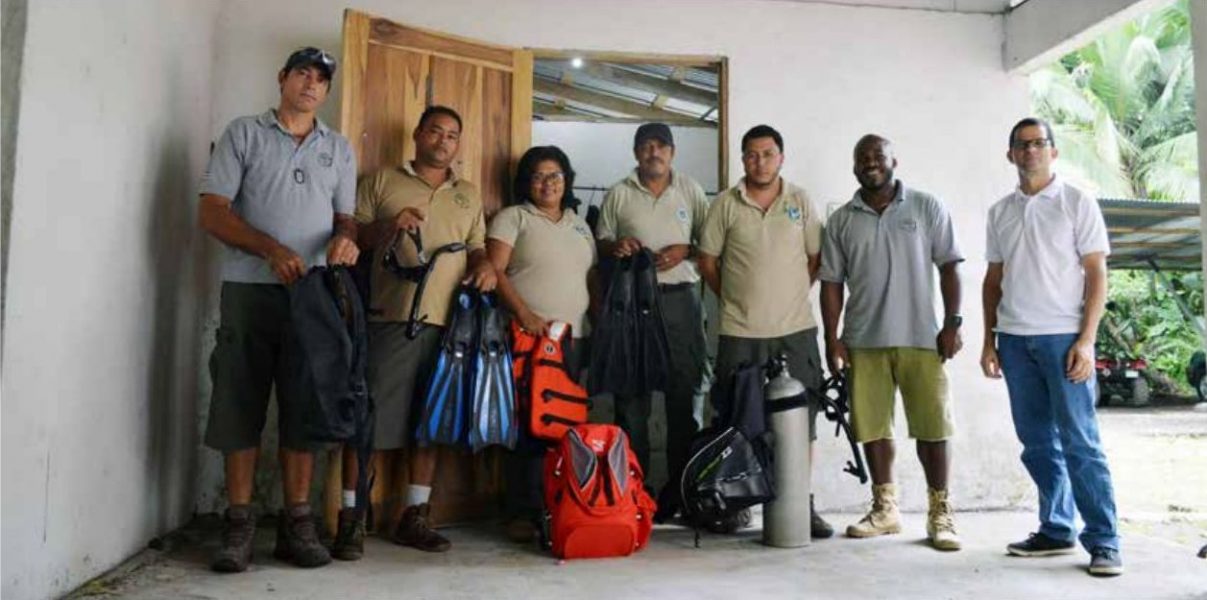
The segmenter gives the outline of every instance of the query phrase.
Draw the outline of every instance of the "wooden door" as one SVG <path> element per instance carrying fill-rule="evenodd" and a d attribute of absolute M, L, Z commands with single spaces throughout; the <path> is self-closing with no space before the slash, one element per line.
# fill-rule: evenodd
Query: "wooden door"
<path fill-rule="evenodd" d="M 487 216 L 493 215 L 505 202 L 514 165 L 530 144 L 532 112 L 532 52 L 499 46 L 411 27 L 349 9 L 344 13 L 341 130 L 356 151 L 360 175 L 397 165 L 416 156 L 412 133 L 424 108 L 434 104 L 449 106 L 461 115 L 463 123 L 459 155 L 453 169 L 479 187 Z M 489 450 L 475 457 L 465 452 L 444 450 L 432 497 L 432 518 L 439 524 L 488 516 L 497 510 L 501 484 L 500 453 Z M 369 527 L 392 527 L 404 507 L 398 495 L 408 478 L 405 460 L 375 462 L 375 483 L 372 496 L 374 522 Z M 340 469 L 338 455 L 330 456 L 326 489 L 326 515 L 329 528 L 334 528 L 339 505 Z"/>

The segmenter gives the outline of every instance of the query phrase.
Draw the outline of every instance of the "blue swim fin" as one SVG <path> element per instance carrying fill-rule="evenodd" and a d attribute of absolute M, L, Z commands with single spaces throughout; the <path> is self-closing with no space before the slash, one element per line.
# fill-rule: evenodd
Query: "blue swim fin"
<path fill-rule="evenodd" d="M 472 409 L 468 442 L 475 453 L 489 445 L 501 445 L 514 450 L 518 435 L 518 423 L 516 419 L 516 402 L 506 316 L 499 307 L 497 297 L 493 294 L 482 294 L 478 303 L 479 338 L 475 363 Z"/>
<path fill-rule="evenodd" d="M 435 366 L 431 376 L 416 433 L 416 441 L 419 446 L 463 444 L 466 439 L 467 421 L 473 386 L 473 363 L 477 337 L 477 296 L 475 291 L 462 289 L 457 293 Z"/>

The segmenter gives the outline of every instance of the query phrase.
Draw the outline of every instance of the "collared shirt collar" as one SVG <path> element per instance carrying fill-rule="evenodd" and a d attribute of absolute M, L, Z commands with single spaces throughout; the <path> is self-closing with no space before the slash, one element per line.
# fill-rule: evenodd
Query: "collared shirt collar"
<path fill-rule="evenodd" d="M 1033 195 L 1028 195 L 1021 190 L 1021 185 L 1015 187 L 1016 197 L 1025 200 L 1033 198 L 1055 198 L 1059 196 L 1063 188 L 1063 180 L 1057 174 L 1053 174 L 1051 181 L 1043 188 Z"/>
<path fill-rule="evenodd" d="M 625 179 L 629 184 L 646 193 L 652 194 L 646 186 L 641 182 L 637 167 L 634 168 Z M 666 189 L 669 190 L 675 187 L 678 181 L 674 169 L 671 169 L 670 174 L 670 182 Z"/>
<path fill-rule="evenodd" d="M 749 197 L 745 183 L 747 178 L 743 175 L 739 180 L 736 187 L 740 200 L 749 205 L 761 209 L 761 207 Z M 781 176 L 777 176 L 777 180 L 780 185 L 778 194 L 768 206 L 768 211 L 785 197 L 788 191 L 789 185 L 787 181 Z"/>
<path fill-rule="evenodd" d="M 546 213 L 530 201 L 526 201 L 521 205 L 521 209 L 526 211 L 536 216 L 542 217 L 552 223 L 560 225 L 567 223 L 568 213 L 572 213 L 573 211 L 567 208 L 563 208 L 560 220 L 555 221 Z"/>
<path fill-rule="evenodd" d="M 855 210 L 859 210 L 876 214 L 880 214 L 865 202 L 858 188 L 854 193 L 850 203 L 850 207 Z M 905 201 L 906 193 L 906 187 L 899 179 L 895 181 L 895 191 L 893 199 L 890 203 L 890 206 L 895 205 L 899 205 Z"/>
<path fill-rule="evenodd" d="M 265 127 L 274 127 L 286 134 L 293 136 L 291 132 L 282 125 L 277 117 L 275 109 L 270 108 L 260 115 L 257 120 L 259 124 Z M 331 131 L 324 122 L 316 116 L 315 119 L 315 131 L 320 135 L 326 137 Z"/>
<path fill-rule="evenodd" d="M 401 167 L 404 173 L 421 181 L 427 184 L 426 180 L 419 176 L 413 165 L 413 161 L 407 160 L 409 161 L 404 161 Z M 448 170 L 448 178 L 441 187 L 447 186 L 452 187 L 456 185 L 460 180 L 455 170 L 450 167 Z"/>

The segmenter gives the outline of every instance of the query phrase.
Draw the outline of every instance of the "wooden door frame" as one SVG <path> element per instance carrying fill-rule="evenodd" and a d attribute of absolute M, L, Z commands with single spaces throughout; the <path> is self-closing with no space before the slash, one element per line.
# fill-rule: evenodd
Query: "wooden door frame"
<path fill-rule="evenodd" d="M 564 60 L 579 58 L 585 60 L 627 63 L 663 64 L 689 67 L 696 66 L 719 66 L 718 140 L 718 192 L 729 188 L 728 115 L 728 57 L 721 55 L 687 54 L 673 54 L 642 52 L 555 49 L 551 48 L 530 48 L 533 60 L 547 59 Z M 529 86 L 531 86 L 532 71 L 528 70 Z M 531 106 L 529 106 L 529 121 L 531 122 Z"/>

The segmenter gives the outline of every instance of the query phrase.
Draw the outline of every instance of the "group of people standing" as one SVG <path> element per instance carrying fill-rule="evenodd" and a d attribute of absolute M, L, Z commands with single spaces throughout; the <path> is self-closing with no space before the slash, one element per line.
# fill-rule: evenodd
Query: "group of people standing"
<path fill-rule="evenodd" d="M 803 189 L 780 176 L 786 150 L 781 134 L 767 125 L 754 126 L 740 140 L 744 177 L 710 203 L 699 183 L 674 168 L 675 142 L 670 128 L 658 122 L 640 126 L 634 140 L 635 169 L 606 193 L 594 231 L 578 213 L 571 160 L 556 146 L 531 147 L 519 161 L 509 205 L 488 220 L 477 188 L 451 169 L 459 149 L 462 120 L 450 107 L 428 106 L 413 130 L 415 159 L 358 178 L 351 146 L 316 117 L 337 68 L 333 57 L 313 47 L 292 53 L 279 73 L 280 103 L 276 109 L 232 121 L 216 146 L 201 186 L 200 221 L 205 230 L 228 246 L 223 262 L 221 321 L 211 365 L 214 386 L 205 443 L 225 454 L 229 506 L 223 539 L 211 566 L 217 571 L 243 571 L 251 559 L 255 517 L 250 508 L 252 481 L 270 391 L 276 383 L 285 507 L 279 525 L 275 556 L 307 568 L 362 556 L 366 516 L 356 506 L 357 463 L 350 449 L 343 456 L 343 506 L 332 548 L 320 543 L 308 499 L 315 447 L 301 435 L 298 410 L 280 365 L 290 349 L 288 286 L 315 265 L 354 265 L 362 252 L 371 253 L 368 385 L 377 407 L 374 452 L 406 454 L 411 481 L 384 495 L 405 507 L 390 539 L 430 553 L 447 551 L 451 543 L 429 523 L 429 506 L 439 453 L 413 444 L 415 406 L 437 354 L 453 293 L 464 285 L 495 293 L 524 331 L 543 332 L 555 320 L 569 325 L 573 338 L 565 360 L 575 374 L 585 365 L 599 257 L 625 257 L 646 248 L 653 253 L 671 358 L 666 390 L 667 471 L 675 482 L 698 427 L 693 402 L 708 363 L 701 303 L 701 280 L 721 299 L 712 403 L 723 410 L 728 375 L 740 365 L 786 354 L 790 373 L 811 388 L 821 386 L 823 361 L 810 290 L 819 279 L 825 366 L 849 378 L 854 434 L 864 446 L 873 482 L 871 511 L 845 530 L 854 539 L 901 532 L 893 472 L 893 404 L 899 390 L 929 489 L 928 540 L 938 550 L 960 549 L 948 492 L 949 441 L 955 429 L 945 363 L 962 348 L 959 264 L 964 260 L 949 212 L 935 196 L 906 186 L 894 175 L 898 162 L 889 139 L 869 134 L 856 143 L 852 167 L 860 188 L 826 220 Z M 1036 556 L 1072 551 L 1075 507 L 1086 523 L 1080 541 L 1092 555 L 1091 574 L 1122 572 L 1109 471 L 1099 443 L 1094 412 L 1093 345 L 1105 298 L 1106 231 L 1095 200 L 1051 174 L 1056 144 L 1046 123 L 1026 118 L 1010 131 L 1007 158 L 1018 168 L 1020 187 L 993 206 L 989 216 L 982 364 L 987 377 L 1005 377 L 1024 463 L 1039 488 L 1041 527 L 1028 540 L 1008 545 L 1011 555 Z M 541 508 L 539 460 L 545 446 L 525 434 L 507 460 L 508 536 L 531 540 Z M 395 241 L 418 229 L 427 248 L 461 242 L 468 250 L 434 263 L 421 299 L 414 285 L 383 267 L 383 255 L 392 248 L 403 262 L 420 260 L 413 246 Z M 644 468 L 649 469 L 651 397 L 615 397 L 615 412 Z M 673 484 L 660 495 L 658 521 L 673 518 L 677 504 Z M 430 326 L 409 337 L 405 329 L 415 300 Z M 834 530 L 814 511 L 813 536 L 829 537 Z M 943 320 L 934 313 L 934 275 L 938 271 Z"/>

